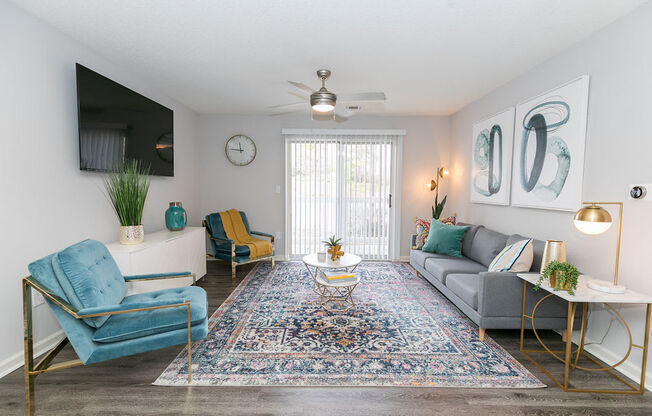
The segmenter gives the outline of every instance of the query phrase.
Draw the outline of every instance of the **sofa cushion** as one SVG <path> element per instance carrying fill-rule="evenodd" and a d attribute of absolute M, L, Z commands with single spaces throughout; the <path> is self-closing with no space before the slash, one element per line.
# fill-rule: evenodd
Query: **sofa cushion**
<path fill-rule="evenodd" d="M 532 239 L 533 247 L 533 259 L 530 271 L 538 273 L 540 270 L 543 252 L 545 246 L 545 242 L 540 240 Z M 508 237 L 507 241 L 507 245 L 513 244 L 518 241 L 530 238 L 517 234 L 515 234 Z"/>
<path fill-rule="evenodd" d="M 484 227 L 479 227 L 475 235 L 468 257 L 488 267 L 493 260 L 503 249 L 506 245 L 507 241 L 507 236 Z"/>
<path fill-rule="evenodd" d="M 461 244 L 464 233 L 468 230 L 469 226 L 458 226 L 445 224 L 433 219 L 430 226 L 430 232 L 427 240 L 422 250 L 428 252 L 435 252 L 455 257 L 461 257 Z"/>
<path fill-rule="evenodd" d="M 95 332 L 92 337 L 93 341 L 102 343 L 122 341 L 152 335 L 187 327 L 187 307 L 182 307 L 158 309 L 113 315 L 99 328 Z M 190 300 L 191 316 L 191 325 L 202 322 L 207 316 L 207 301 L 206 292 L 201 288 L 194 286 L 175 288 L 137 294 L 125 297 L 121 304 L 133 305 L 134 308 L 145 306 L 148 301 L 170 300 L 172 302 L 179 300 Z"/>
<path fill-rule="evenodd" d="M 531 268 L 533 257 L 533 248 L 532 239 L 524 239 L 508 245 L 500 252 L 488 267 L 488 271 L 493 272 L 528 272 Z"/>
<path fill-rule="evenodd" d="M 425 261 L 425 269 L 436 278 L 443 283 L 446 284 L 446 276 L 450 274 L 457 273 L 472 274 L 487 270 L 486 267 L 474 261 L 464 257 L 461 258 L 449 257 L 443 258 L 430 258 Z"/>
<path fill-rule="evenodd" d="M 484 226 L 469 224 L 460 222 L 456 225 L 469 226 L 469 229 L 466 231 L 462 240 L 462 255 L 468 257 L 472 246 L 473 240 L 478 230 Z"/>
<path fill-rule="evenodd" d="M 416 237 L 414 243 L 414 245 L 410 248 L 414 249 L 421 250 L 429 234 L 431 219 L 420 218 L 416 217 L 415 219 Z"/>
<path fill-rule="evenodd" d="M 425 252 L 421 250 L 410 250 L 410 264 L 415 264 L 421 267 L 425 267 L 425 261 L 429 258 L 448 258 L 448 256 L 442 254 Z"/>
<path fill-rule="evenodd" d="M 479 274 L 451 274 L 446 277 L 446 287 L 452 291 L 456 295 L 475 310 L 477 310 L 478 306 Z"/>
<path fill-rule="evenodd" d="M 126 285 L 123 277 L 116 263 L 106 247 L 99 241 L 87 239 L 58 252 L 53 258 L 53 267 L 57 278 L 70 303 L 78 309 L 120 304 L 126 293 Z M 92 327 L 99 328 L 108 320 L 109 316 L 84 318 L 85 322 Z"/>

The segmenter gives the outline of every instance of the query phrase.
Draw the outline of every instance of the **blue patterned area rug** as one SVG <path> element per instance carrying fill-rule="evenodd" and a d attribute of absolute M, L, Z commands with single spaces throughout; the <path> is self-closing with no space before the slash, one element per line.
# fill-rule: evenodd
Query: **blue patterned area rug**
<path fill-rule="evenodd" d="M 209 334 L 205 340 L 195 342 L 192 349 L 192 385 L 223 386 L 404 386 L 417 387 L 516 388 L 537 388 L 545 386 L 500 346 L 487 336 L 484 342 L 479 341 L 476 326 L 430 284 L 416 275 L 409 265 L 403 263 L 381 262 L 363 262 L 356 270 L 362 279 L 353 294 L 356 307 L 345 313 L 329 313 L 319 306 L 318 297 L 312 290 L 312 281 L 302 262 L 279 262 L 273 271 L 267 262 L 258 264 L 212 316 L 209 322 Z M 153 384 L 181 386 L 187 385 L 187 357 L 185 348 Z"/>

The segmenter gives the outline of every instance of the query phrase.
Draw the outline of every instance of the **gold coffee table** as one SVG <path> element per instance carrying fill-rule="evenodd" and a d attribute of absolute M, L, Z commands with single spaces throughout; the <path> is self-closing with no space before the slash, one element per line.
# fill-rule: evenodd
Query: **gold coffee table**
<path fill-rule="evenodd" d="M 328 259 L 322 262 L 318 260 L 317 254 L 311 254 L 303 257 L 303 262 L 312 277 L 314 284 L 313 291 L 320 295 L 320 305 L 326 310 L 332 312 L 346 312 L 355 306 L 352 296 L 353 291 L 360 281 L 357 275 L 354 281 L 344 282 L 330 282 L 323 278 L 320 273 L 320 269 L 343 269 L 348 272 L 353 272 L 362 260 L 359 256 L 347 253 L 335 262 Z"/>

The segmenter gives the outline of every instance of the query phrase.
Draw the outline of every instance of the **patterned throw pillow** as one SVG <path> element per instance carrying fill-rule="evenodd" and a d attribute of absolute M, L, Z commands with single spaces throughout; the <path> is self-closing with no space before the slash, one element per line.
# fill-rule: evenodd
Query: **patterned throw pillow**
<path fill-rule="evenodd" d="M 444 224 L 456 225 L 456 215 L 453 215 L 448 217 L 442 218 L 441 217 L 440 222 Z"/>
<path fill-rule="evenodd" d="M 533 260 L 533 246 L 532 239 L 522 240 L 505 247 L 494 259 L 489 266 L 488 271 L 491 272 L 528 272 L 532 266 Z"/>
<path fill-rule="evenodd" d="M 415 244 L 411 249 L 421 250 L 429 234 L 430 228 L 430 219 L 419 218 L 415 218 L 416 232 L 416 237 Z"/>

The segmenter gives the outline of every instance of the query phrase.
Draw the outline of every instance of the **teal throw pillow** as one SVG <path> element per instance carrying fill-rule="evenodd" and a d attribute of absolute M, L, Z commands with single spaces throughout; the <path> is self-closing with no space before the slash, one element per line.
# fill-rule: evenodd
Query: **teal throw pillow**
<path fill-rule="evenodd" d="M 437 220 L 432 219 L 429 234 L 424 246 L 423 246 L 422 250 L 426 252 L 434 252 L 455 257 L 461 257 L 461 245 L 464 234 L 471 226 L 459 226 L 444 224 Z"/>

